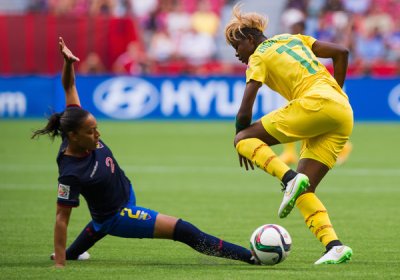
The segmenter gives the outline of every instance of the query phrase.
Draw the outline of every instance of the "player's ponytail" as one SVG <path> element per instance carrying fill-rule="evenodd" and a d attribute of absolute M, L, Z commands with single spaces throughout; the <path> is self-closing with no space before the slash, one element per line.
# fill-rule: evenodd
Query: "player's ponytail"
<path fill-rule="evenodd" d="M 49 117 L 47 125 L 42 129 L 39 129 L 34 131 L 32 137 L 31 135 L 31 139 L 33 139 L 40 136 L 40 135 L 44 135 L 47 134 L 53 139 L 61 134 L 60 127 L 60 121 L 62 114 L 63 113 L 54 113 Z"/>
<path fill-rule="evenodd" d="M 75 131 L 79 129 L 90 113 L 87 111 L 79 107 L 68 107 L 64 112 L 58 113 L 54 113 L 49 117 L 47 125 L 43 129 L 39 129 L 33 132 L 31 139 L 33 139 L 42 135 L 49 135 L 50 138 L 53 139 L 58 136 L 61 136 L 62 138 L 66 137 L 68 132 Z"/>
<path fill-rule="evenodd" d="M 241 13 L 241 4 L 236 4 L 233 9 L 233 16 L 231 20 L 225 28 L 225 35 L 227 43 L 231 45 L 235 42 L 246 38 L 250 35 L 257 37 L 263 36 L 263 33 L 267 27 L 268 21 L 266 17 L 261 15 L 257 13 Z"/>

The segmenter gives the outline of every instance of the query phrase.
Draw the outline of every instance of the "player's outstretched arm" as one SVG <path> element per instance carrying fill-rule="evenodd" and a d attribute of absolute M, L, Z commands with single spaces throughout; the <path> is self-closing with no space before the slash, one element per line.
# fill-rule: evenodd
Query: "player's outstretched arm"
<path fill-rule="evenodd" d="M 64 88 L 66 101 L 66 105 L 79 105 L 80 107 L 80 102 L 79 97 L 75 83 L 75 75 L 73 63 L 79 61 L 79 58 L 74 55 L 68 48 L 65 43 L 62 37 L 59 37 L 59 47 L 60 51 L 64 58 L 64 62 L 62 74 L 62 83 Z"/>
<path fill-rule="evenodd" d="M 347 69 L 348 65 L 348 57 L 349 53 L 348 49 L 340 45 L 328 42 L 318 41 L 318 40 L 312 45 L 312 50 L 317 57 L 326 58 L 332 58 L 333 62 L 334 72 L 334 77 L 339 85 L 343 87 L 346 76 Z"/>

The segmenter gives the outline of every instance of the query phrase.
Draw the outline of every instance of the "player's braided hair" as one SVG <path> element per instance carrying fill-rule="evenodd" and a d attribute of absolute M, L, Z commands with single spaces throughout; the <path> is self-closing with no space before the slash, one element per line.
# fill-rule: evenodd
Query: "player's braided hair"
<path fill-rule="evenodd" d="M 231 45 L 235 42 L 248 37 L 249 34 L 255 37 L 263 36 L 263 31 L 267 28 L 268 22 L 267 18 L 257 13 L 241 13 L 241 4 L 236 4 L 233 9 L 233 16 L 231 20 L 225 28 L 225 35 L 227 43 Z"/>
<path fill-rule="evenodd" d="M 59 113 L 54 113 L 49 117 L 47 125 L 43 129 L 39 129 L 33 132 L 31 139 L 33 139 L 38 136 L 47 134 L 54 140 L 55 137 L 60 136 L 63 138 L 66 137 L 68 132 L 75 131 L 80 128 L 83 122 L 87 118 L 90 113 L 80 107 L 67 107 L 63 112 Z"/>

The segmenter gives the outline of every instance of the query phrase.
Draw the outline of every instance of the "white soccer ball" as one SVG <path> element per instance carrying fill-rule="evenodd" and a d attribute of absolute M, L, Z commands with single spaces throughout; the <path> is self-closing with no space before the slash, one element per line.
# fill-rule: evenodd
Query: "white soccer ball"
<path fill-rule="evenodd" d="M 292 240 L 287 230 L 281 226 L 274 224 L 265 224 L 256 229 L 251 236 L 250 241 L 250 248 L 254 255 L 262 264 L 267 265 L 274 265 L 284 261 L 286 259 L 290 252 Z"/>

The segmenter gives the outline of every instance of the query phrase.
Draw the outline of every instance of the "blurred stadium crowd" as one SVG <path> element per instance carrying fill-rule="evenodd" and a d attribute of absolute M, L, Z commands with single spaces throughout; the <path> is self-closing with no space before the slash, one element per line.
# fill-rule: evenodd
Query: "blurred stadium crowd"
<path fill-rule="evenodd" d="M 236 62 L 233 53 L 225 54 L 228 50 L 224 38 L 223 29 L 230 16 L 233 5 L 239 1 L 231 0 L 61 0 L 2 0 L 0 6 L 0 15 L 27 15 L 35 14 L 65 17 L 70 16 L 128 18 L 133 21 L 139 38 L 125 43 L 124 48 L 111 63 L 104 63 L 104 53 L 100 54 L 88 49 L 78 71 L 84 74 L 92 74 L 109 73 L 139 75 L 146 74 L 185 74 L 208 75 L 242 74 L 245 67 Z M 283 3 L 279 21 L 269 23 L 276 25 L 274 29 L 279 33 L 287 32 L 311 35 L 318 39 L 343 44 L 351 50 L 349 75 L 397 76 L 400 72 L 400 1 L 396 0 L 288 0 Z M 257 10 L 257 12 L 267 15 L 272 11 Z M 323 62 L 332 70 L 329 60 Z"/>

